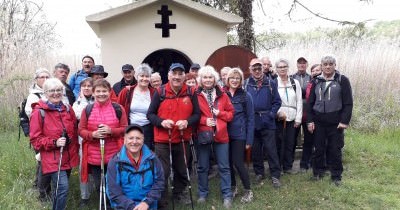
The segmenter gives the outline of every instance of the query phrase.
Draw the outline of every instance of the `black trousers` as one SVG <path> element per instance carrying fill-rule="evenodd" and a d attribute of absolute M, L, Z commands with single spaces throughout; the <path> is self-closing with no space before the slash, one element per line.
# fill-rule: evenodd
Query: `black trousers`
<path fill-rule="evenodd" d="M 250 190 L 250 183 L 248 171 L 245 167 L 245 166 L 244 162 L 246 141 L 244 140 L 238 140 L 230 139 L 229 146 L 230 167 L 231 173 L 231 186 L 237 186 L 235 176 L 235 168 L 238 173 L 240 178 L 245 190 Z"/>
<path fill-rule="evenodd" d="M 260 130 L 255 130 L 254 135 L 254 141 L 252 149 L 253 168 L 256 175 L 260 175 L 265 176 L 264 167 L 264 153 L 267 153 L 267 157 L 271 176 L 276 178 L 280 178 L 280 174 L 281 172 L 279 164 L 279 158 L 277 152 L 275 134 L 276 130 L 262 129 Z"/>
<path fill-rule="evenodd" d="M 313 155 L 313 174 L 322 176 L 325 170 L 326 159 L 330 160 L 329 161 L 329 169 L 331 173 L 331 178 L 334 180 L 341 180 L 341 176 L 343 171 L 342 154 L 342 149 L 344 145 L 344 136 L 343 129 L 337 129 L 337 125 L 332 125 L 328 126 L 315 123 L 314 138 L 315 147 L 315 151 Z"/>
<path fill-rule="evenodd" d="M 306 124 L 305 122 L 301 124 L 301 127 L 298 127 L 296 130 L 295 138 L 297 139 L 297 138 L 300 133 L 300 129 L 303 129 L 304 138 L 302 155 L 300 163 L 300 168 L 309 169 L 311 165 L 311 158 L 314 146 L 314 135 L 308 131 L 307 126 L 307 122 Z M 296 144 L 293 146 L 296 147 Z"/>
<path fill-rule="evenodd" d="M 184 153 L 182 143 L 175 143 L 177 144 L 172 144 L 172 148 L 171 152 L 172 156 L 172 167 L 174 176 L 173 177 L 173 184 L 172 182 L 174 188 L 173 192 L 174 196 L 182 193 L 188 184 L 188 178 L 186 172 L 186 165 L 184 161 Z M 165 189 L 162 193 L 160 201 L 158 205 L 158 209 L 168 209 L 168 203 L 169 199 L 168 194 L 169 189 L 168 186 L 170 174 L 171 173 L 170 166 L 170 152 L 168 143 L 155 143 L 155 152 L 158 157 L 161 161 L 164 172 L 165 184 Z M 185 141 L 184 146 L 185 146 L 187 159 L 188 161 L 188 153 L 190 152 L 189 147 L 189 143 Z"/>
<path fill-rule="evenodd" d="M 296 145 L 294 122 L 295 121 L 286 122 L 286 126 L 284 129 L 284 126 L 283 121 L 277 121 L 276 123 L 277 127 L 276 138 L 276 143 L 278 154 L 279 160 L 283 170 L 286 171 L 292 169 L 294 158 L 294 152 L 293 147 L 297 146 Z"/>

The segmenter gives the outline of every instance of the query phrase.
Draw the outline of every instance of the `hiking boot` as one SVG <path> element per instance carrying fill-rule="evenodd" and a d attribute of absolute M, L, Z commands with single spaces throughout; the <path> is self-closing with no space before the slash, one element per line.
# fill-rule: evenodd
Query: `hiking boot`
<path fill-rule="evenodd" d="M 279 179 L 275 177 L 270 178 L 272 179 L 272 185 L 274 188 L 278 188 L 281 187 L 281 183 Z"/>
<path fill-rule="evenodd" d="M 227 209 L 230 209 L 232 206 L 232 199 L 230 198 L 225 198 L 223 202 L 223 206 Z"/>
<path fill-rule="evenodd" d="M 238 189 L 237 186 L 231 186 L 232 192 L 232 197 L 235 198 L 238 193 Z"/>
<path fill-rule="evenodd" d="M 81 199 L 79 205 L 79 207 L 80 209 L 88 207 L 89 201 L 89 199 Z"/>
<path fill-rule="evenodd" d="M 182 204 L 187 205 L 191 204 L 191 202 L 190 198 L 187 193 L 183 193 L 176 196 L 176 198 L 177 202 Z"/>
<path fill-rule="evenodd" d="M 206 198 L 204 197 L 199 197 L 197 201 L 198 204 L 202 204 L 206 202 Z"/>
<path fill-rule="evenodd" d="M 300 168 L 300 173 L 307 173 L 307 169 L 305 168 Z"/>
<path fill-rule="evenodd" d="M 264 177 L 261 175 L 256 175 L 255 180 L 257 184 L 263 185 L 263 183 Z"/>
<path fill-rule="evenodd" d="M 294 169 L 290 169 L 288 170 L 284 170 L 283 172 L 284 174 L 288 174 L 292 175 L 297 174 L 297 171 L 293 170 Z"/>
<path fill-rule="evenodd" d="M 338 187 L 341 186 L 342 182 L 341 184 L 341 180 L 337 179 L 333 179 L 335 180 L 332 180 L 333 184 Z"/>
<path fill-rule="evenodd" d="M 311 181 L 318 181 L 322 180 L 323 176 L 316 174 L 318 175 L 314 174 L 311 178 Z"/>
<path fill-rule="evenodd" d="M 241 198 L 241 203 L 248 203 L 252 201 L 253 199 L 253 192 L 250 190 L 245 190 L 245 192 L 243 196 Z"/>

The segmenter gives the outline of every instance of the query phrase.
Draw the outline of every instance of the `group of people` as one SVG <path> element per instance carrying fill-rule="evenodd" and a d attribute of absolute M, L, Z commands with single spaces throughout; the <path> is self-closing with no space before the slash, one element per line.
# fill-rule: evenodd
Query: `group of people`
<path fill-rule="evenodd" d="M 73 168 L 79 165 L 81 200 L 80 206 L 89 204 L 93 183 L 104 205 L 120 209 L 172 209 L 175 202 L 193 205 L 191 178 L 197 173 L 197 204 L 206 203 L 209 195 L 209 171 L 213 163 L 217 165 L 224 208 L 231 208 L 233 199 L 239 194 L 236 179 L 238 173 L 244 190 L 240 199 L 242 203 L 252 202 L 254 196 L 251 187 L 248 169 L 245 165 L 246 156 L 250 151 L 257 183 L 265 179 L 264 157 L 267 157 L 273 188 L 281 187 L 280 177 L 282 173 L 294 174 L 298 171 L 292 169 L 297 136 L 302 127 L 304 135 L 303 153 L 300 165 L 302 173 L 312 167 L 314 180 L 320 180 L 329 168 L 333 184 L 340 185 L 343 170 L 341 150 L 344 144 L 343 130 L 349 126 L 352 109 L 352 94 L 349 80 L 336 69 L 336 59 L 332 56 L 322 56 L 321 63 L 311 66 L 311 75 L 306 73 L 308 62 L 303 56 L 297 60 L 298 73 L 288 76 L 289 62 L 285 59 L 276 60 L 274 71 L 269 57 L 251 59 L 249 63 L 250 77 L 245 80 L 242 69 L 226 67 L 220 70 L 221 75 L 211 66 L 192 65 L 189 71 L 180 63 L 172 63 L 168 72 L 168 82 L 163 85 L 160 75 L 147 64 L 141 64 L 136 68 L 129 64 L 122 65 L 122 79 L 113 86 L 105 79 L 108 75 L 103 66 L 96 64 L 91 56 L 83 56 L 82 69 L 70 76 L 69 83 L 65 82 L 71 69 L 65 64 L 56 64 L 52 76 L 47 69 L 38 69 L 35 74 L 35 82 L 27 99 L 26 112 L 30 119 L 30 141 L 37 154 L 38 165 L 36 178 L 41 200 L 52 198 L 53 209 L 65 209 L 69 184 L 68 179 Z"/>

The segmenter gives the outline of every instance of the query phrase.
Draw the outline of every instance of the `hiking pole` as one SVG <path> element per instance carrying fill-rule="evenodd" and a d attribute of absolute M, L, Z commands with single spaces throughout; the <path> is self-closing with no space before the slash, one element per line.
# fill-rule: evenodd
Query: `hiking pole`
<path fill-rule="evenodd" d="M 197 162 L 198 164 L 197 156 L 194 143 L 193 138 L 191 138 L 190 141 L 190 147 L 192 155 L 194 168 L 193 173 L 196 174 L 197 174 Z"/>
<path fill-rule="evenodd" d="M 184 161 L 186 168 L 187 180 L 188 178 L 189 186 L 188 184 L 190 198 L 192 210 L 194 210 L 193 198 L 192 197 L 191 181 L 188 167 L 187 160 L 186 151 L 186 147 L 184 141 L 183 134 L 183 130 L 180 130 L 180 135 L 183 149 Z"/>
<path fill-rule="evenodd" d="M 172 164 L 172 139 L 171 135 L 172 137 L 171 129 L 168 129 L 169 145 L 169 151 L 170 167 L 170 175 L 169 179 L 170 177 L 171 190 L 172 206 L 172 210 L 174 210 L 174 198 L 173 194 L 174 188 L 173 182 L 174 180 L 173 176 L 174 176 Z"/>
<path fill-rule="evenodd" d="M 106 203 L 105 186 L 104 166 L 104 140 L 102 137 L 100 140 L 101 159 L 101 171 L 100 194 L 100 201 L 99 209 L 101 210 L 102 204 L 103 199 L 104 201 L 104 209 L 106 210 L 107 208 Z"/>
<path fill-rule="evenodd" d="M 61 169 L 62 159 L 63 150 L 64 146 L 60 147 L 60 156 L 59 161 L 57 174 L 57 178 L 55 194 L 53 205 L 53 209 L 56 209 L 57 205 L 55 204 L 57 204 L 58 194 L 59 182 Z"/>

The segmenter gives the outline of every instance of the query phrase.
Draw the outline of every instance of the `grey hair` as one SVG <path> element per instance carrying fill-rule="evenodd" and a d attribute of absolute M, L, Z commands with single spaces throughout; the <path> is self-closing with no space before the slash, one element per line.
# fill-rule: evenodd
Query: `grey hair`
<path fill-rule="evenodd" d="M 220 73 L 221 75 L 223 71 L 227 71 L 228 72 L 233 68 L 227 66 L 223 67 L 220 71 Z"/>
<path fill-rule="evenodd" d="M 215 79 L 214 84 L 214 88 L 217 84 L 217 80 L 218 82 L 220 78 L 219 75 L 214 68 L 215 67 L 209 66 L 211 65 L 207 65 L 202 67 L 201 67 L 198 72 L 198 74 L 197 81 L 199 86 L 202 87 L 202 77 L 207 74 L 211 74 L 214 78 Z"/>
<path fill-rule="evenodd" d="M 44 82 L 43 87 L 44 92 L 45 92 L 51 89 L 58 88 L 58 87 L 63 89 L 63 93 L 64 91 L 64 86 L 60 80 L 56 78 L 50 78 L 48 79 Z"/>
<path fill-rule="evenodd" d="M 287 59 L 282 58 L 278 59 L 275 63 L 275 67 L 276 67 L 280 64 L 278 63 L 285 63 L 289 68 L 289 61 Z"/>
<path fill-rule="evenodd" d="M 34 78 L 35 79 L 37 79 L 41 73 L 45 73 L 48 74 L 49 78 L 51 76 L 50 72 L 46 69 L 44 68 L 39 68 L 35 71 Z"/>
<path fill-rule="evenodd" d="M 332 63 L 336 64 L 336 58 L 332 55 L 324 55 L 321 59 L 321 64 L 324 63 Z"/>
<path fill-rule="evenodd" d="M 160 76 L 159 72 L 155 72 L 151 74 L 151 77 L 159 77 L 157 78 L 161 79 L 161 74 Z"/>
<path fill-rule="evenodd" d="M 135 70 L 135 78 L 138 79 L 138 76 L 142 74 L 144 75 L 148 75 L 150 77 L 153 71 L 153 70 L 147 63 L 143 63 L 139 65 Z"/>
<path fill-rule="evenodd" d="M 243 86 L 244 82 L 244 78 L 243 71 L 238 67 L 233 67 L 235 68 L 231 68 L 227 74 L 227 77 L 226 86 L 230 87 L 229 82 L 229 78 L 235 75 L 235 74 L 239 74 L 239 75 L 241 79 L 241 86 Z"/>

